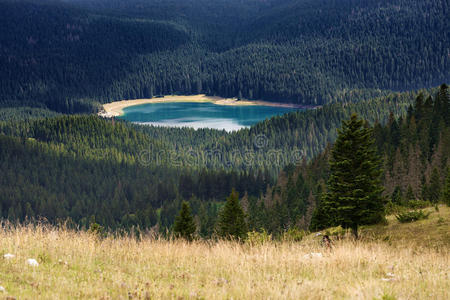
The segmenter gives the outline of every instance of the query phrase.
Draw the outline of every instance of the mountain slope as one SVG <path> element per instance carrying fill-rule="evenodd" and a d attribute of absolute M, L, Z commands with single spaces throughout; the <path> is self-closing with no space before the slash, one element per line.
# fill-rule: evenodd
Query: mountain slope
<path fill-rule="evenodd" d="M 446 201 L 443 195 L 450 172 L 450 121 L 449 117 L 450 97 L 447 85 L 442 85 L 439 91 L 432 96 L 419 95 L 416 99 L 414 106 L 410 106 L 406 115 L 396 118 L 391 114 L 387 123 L 383 125 L 377 122 L 373 126 L 373 134 L 379 154 L 382 158 L 383 164 L 383 174 L 382 179 L 385 190 L 383 194 L 386 200 L 387 208 L 400 205 L 412 207 L 424 206 Z M 310 223 L 313 230 L 329 227 L 329 218 L 320 206 L 322 195 L 326 190 L 326 183 L 330 176 L 328 163 L 330 152 L 329 146 L 326 150 L 307 163 L 297 166 L 292 165 L 285 168 L 278 178 L 277 183 L 259 199 L 248 197 L 249 208 L 248 212 L 251 222 L 251 227 L 257 230 L 262 227 L 271 232 L 275 232 L 288 228 L 310 228 Z"/>
<path fill-rule="evenodd" d="M 334 1 L 291 0 L 282 2 L 249 0 L 215 1 L 156 1 L 80 1 L 50 2 L 42 0 L 36 2 L 0 0 L 0 22 L 2 33 L 0 37 L 0 61 L 3 67 L 1 73 L 0 106 L 43 106 L 54 110 L 71 113 L 96 110 L 95 103 L 123 99 L 148 97 L 161 94 L 186 94 L 205 93 L 224 96 L 306 104 L 321 104 L 338 101 L 355 101 L 385 94 L 392 90 L 399 91 L 435 86 L 450 79 L 448 6 L 445 0 Z"/>
<path fill-rule="evenodd" d="M 293 224 L 309 211 L 311 216 L 317 190 L 317 183 L 326 179 L 325 153 L 308 165 L 307 172 L 312 175 L 303 179 L 280 177 L 276 186 L 268 190 L 281 169 L 292 175 L 293 165 L 303 166 L 336 138 L 336 129 L 354 110 L 372 122 L 378 120 L 383 124 L 389 122 L 389 111 L 394 115 L 404 115 L 417 93 L 403 93 L 356 103 L 327 105 L 318 109 L 288 114 L 267 120 L 247 129 L 232 133 L 207 129 L 195 130 L 187 128 L 156 128 L 103 119 L 96 116 L 58 116 L 44 119 L 0 122 L 0 164 L 3 176 L 0 177 L 0 216 L 13 220 L 23 220 L 28 216 L 44 217 L 53 223 L 68 217 L 78 225 L 87 226 L 92 215 L 100 225 L 113 229 L 134 227 L 147 228 L 157 225 L 163 230 L 171 227 L 182 200 L 189 201 L 198 219 L 201 236 L 208 236 L 212 234 L 219 207 L 234 187 L 247 202 L 254 230 L 264 228 L 276 232 Z M 283 195 L 286 187 L 294 192 L 289 194 L 292 211 L 286 210 L 284 206 L 266 206 L 272 212 L 266 216 L 260 214 L 260 207 L 257 200 L 264 195 L 269 203 Z M 436 127 L 438 133 L 442 128 Z"/>

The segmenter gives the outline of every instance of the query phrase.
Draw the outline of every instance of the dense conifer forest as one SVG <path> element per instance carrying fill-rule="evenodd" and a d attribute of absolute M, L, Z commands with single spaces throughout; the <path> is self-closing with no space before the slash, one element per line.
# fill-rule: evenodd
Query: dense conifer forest
<path fill-rule="evenodd" d="M 438 92 L 428 96 L 421 93 L 417 97 L 414 104 L 409 107 L 407 114 L 396 118 L 393 114 L 389 115 L 388 122 L 384 125 L 377 122 L 371 126 L 373 138 L 379 155 L 382 159 L 382 182 L 384 187 L 383 200 L 387 212 L 393 212 L 397 206 L 404 206 L 417 209 L 441 202 L 450 203 L 445 193 L 448 188 L 450 173 L 450 135 L 449 118 L 450 96 L 447 85 L 442 85 Z M 314 158 L 311 162 L 298 167 L 289 166 L 280 174 L 277 184 L 270 189 L 262 199 L 258 200 L 254 198 L 250 201 L 251 215 L 255 229 L 264 228 L 270 231 L 274 231 L 292 228 L 300 228 L 316 230 L 334 225 L 325 206 L 321 205 L 323 197 L 327 191 L 327 185 L 330 175 L 330 148 L 328 147 L 323 153 Z"/>
<path fill-rule="evenodd" d="M 101 103 L 122 99 L 147 98 L 157 95 L 203 93 L 222 96 L 319 105 L 334 102 L 345 102 L 371 98 L 387 94 L 392 91 L 403 91 L 436 86 L 450 79 L 448 4 L 446 0 L 386 0 L 366 1 L 344 0 L 340 1 L 318 0 L 223 0 L 207 1 L 200 0 L 148 1 L 76 0 L 54 1 L 0 0 L 0 66 L 0 107 L 31 106 L 67 113 L 96 111 Z"/>
<path fill-rule="evenodd" d="M 163 231 L 171 228 L 183 201 L 189 202 L 201 236 L 210 236 L 214 231 L 220 209 L 234 188 L 240 196 L 240 201 L 245 211 L 249 229 L 280 233 L 291 228 L 308 228 L 316 207 L 320 207 L 320 196 L 327 189 L 329 145 L 336 139 L 336 129 L 354 112 L 368 120 L 371 125 L 379 154 L 383 157 L 385 196 L 396 204 L 412 203 L 417 199 L 436 203 L 443 193 L 449 160 L 450 146 L 448 89 L 442 88 L 414 93 L 394 94 L 365 102 L 326 105 L 315 110 L 297 112 L 274 118 L 237 132 L 149 127 L 84 115 L 64 116 L 0 122 L 0 165 L 2 172 L 0 187 L 2 217 L 14 220 L 43 217 L 53 222 L 69 219 L 76 225 L 87 227 L 93 221 L 109 229 L 138 227 L 142 229 L 152 228 Z M 306 150 L 292 162 L 287 159 L 300 148 Z M 247 149 L 244 153 L 236 154 L 237 150 Z"/>
<path fill-rule="evenodd" d="M 96 224 L 109 230 L 137 228 L 162 232 L 172 229 L 176 217 L 189 227 L 188 232 L 176 225 L 178 233 L 192 238 L 192 214 L 198 235 L 208 237 L 226 227 L 217 225 L 225 218 L 222 210 L 228 198 L 230 211 L 237 211 L 247 230 L 263 230 L 276 234 L 299 229 L 319 229 L 331 225 L 323 201 L 330 175 L 330 153 L 343 121 L 355 113 L 367 123 L 382 161 L 383 203 L 390 211 L 399 205 L 417 207 L 445 200 L 448 194 L 450 146 L 448 88 L 440 83 L 450 81 L 448 0 L 335 1 L 331 0 L 171 0 L 127 1 L 105 0 L 0 0 L 0 217 L 13 221 L 44 218 L 53 223 L 64 221 L 83 228 Z M 104 119 L 94 115 L 104 103 L 122 99 L 148 98 L 173 94 L 184 95 L 202 94 L 308 105 L 314 109 L 277 116 L 236 132 L 209 129 L 169 128 L 137 125 L 114 119 Z M 238 230 L 222 230 L 224 235 L 244 235 Z"/>

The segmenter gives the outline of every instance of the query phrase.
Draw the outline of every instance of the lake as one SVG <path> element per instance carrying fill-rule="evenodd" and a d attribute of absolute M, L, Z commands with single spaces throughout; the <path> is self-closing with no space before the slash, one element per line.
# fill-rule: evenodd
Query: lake
<path fill-rule="evenodd" d="M 136 123 L 159 126 L 176 127 L 191 127 L 196 129 L 203 128 L 224 129 L 228 131 L 238 130 L 244 128 L 276 115 L 281 115 L 290 112 L 303 109 L 298 108 L 276 107 L 271 106 L 253 105 L 246 106 L 242 105 L 219 105 L 211 103 L 176 102 L 170 103 L 157 103 L 145 104 L 127 107 L 123 109 L 124 114 L 120 118 Z"/>

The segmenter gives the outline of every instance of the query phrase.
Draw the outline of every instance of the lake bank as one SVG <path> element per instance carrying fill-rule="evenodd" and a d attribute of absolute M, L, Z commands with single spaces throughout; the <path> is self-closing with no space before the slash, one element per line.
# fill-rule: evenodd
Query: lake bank
<path fill-rule="evenodd" d="M 198 95 L 180 96 L 171 95 L 157 98 L 147 99 L 124 100 L 108 103 L 103 105 L 103 110 L 97 114 L 102 117 L 108 117 L 108 118 L 120 116 L 124 114 L 123 109 L 132 106 L 155 103 L 174 103 L 178 102 L 207 103 L 212 103 L 217 105 L 240 106 L 255 106 L 253 105 L 292 108 L 312 108 L 312 106 L 303 106 L 295 104 L 283 103 L 279 103 L 257 100 L 237 100 L 237 98 L 225 98 L 214 96 L 207 96 L 203 94 Z"/>

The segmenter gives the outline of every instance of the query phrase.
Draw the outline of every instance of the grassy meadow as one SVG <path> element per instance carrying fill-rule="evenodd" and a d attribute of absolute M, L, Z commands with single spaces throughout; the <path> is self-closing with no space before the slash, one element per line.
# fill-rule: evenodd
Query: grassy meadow
<path fill-rule="evenodd" d="M 449 250 L 450 242 L 450 208 L 441 206 L 437 212 L 433 207 L 428 219 L 400 225 L 394 217 L 388 217 L 388 224 L 369 227 L 361 229 L 361 240 L 355 241 L 348 237 L 333 241 L 332 250 L 321 245 L 319 236 L 311 234 L 298 243 L 270 241 L 250 246 L 248 243 L 200 241 L 189 243 L 178 240 L 169 241 L 145 236 L 139 241 L 132 237 L 112 238 L 101 238 L 84 231 L 79 232 L 46 226 L 4 226 L 0 231 L 0 284 L 5 290 L 0 292 L 0 298 L 35 299 L 268 299 L 449 299 L 450 285 Z M 31 266 L 25 263 L 28 258 L 37 259 L 39 266 Z M 16 255 L 8 259 L 3 256 L 8 253 Z"/>

